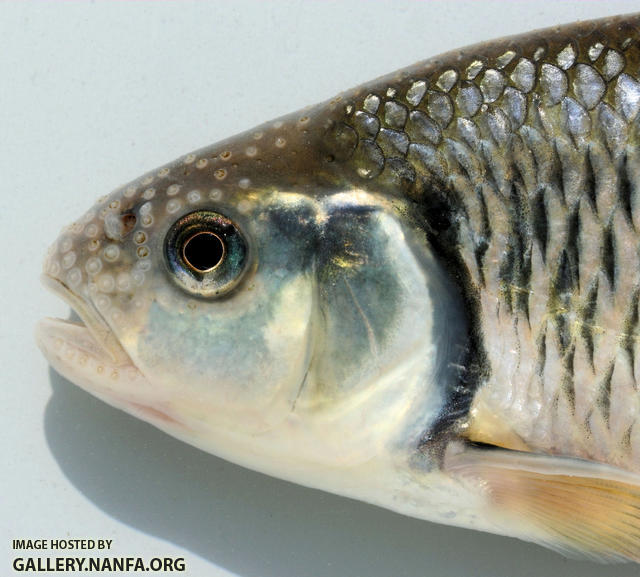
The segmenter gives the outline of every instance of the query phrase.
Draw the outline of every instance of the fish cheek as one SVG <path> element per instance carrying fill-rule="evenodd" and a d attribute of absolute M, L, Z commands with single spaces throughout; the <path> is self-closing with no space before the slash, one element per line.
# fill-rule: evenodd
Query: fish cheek
<path fill-rule="evenodd" d="M 312 304 L 312 282 L 308 275 L 302 274 L 280 278 L 260 268 L 250 283 L 226 298 L 216 301 L 194 301 L 177 295 L 173 301 L 156 302 L 150 307 L 145 328 L 138 343 L 138 355 L 148 378 L 159 385 L 181 407 L 187 406 L 192 418 L 195 410 L 198 419 L 212 422 L 217 419 L 220 426 L 239 428 L 250 426 L 263 427 L 283 418 L 306 370 L 308 330 Z"/>

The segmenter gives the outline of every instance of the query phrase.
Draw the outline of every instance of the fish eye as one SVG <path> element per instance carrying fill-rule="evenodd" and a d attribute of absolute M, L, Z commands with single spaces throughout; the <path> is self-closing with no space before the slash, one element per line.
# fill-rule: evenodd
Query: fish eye
<path fill-rule="evenodd" d="M 194 295 L 204 297 L 216 297 L 227 293 L 236 286 L 246 268 L 247 254 L 247 244 L 241 232 L 228 217 L 212 211 L 196 211 L 182 217 L 172 225 L 165 238 L 165 256 L 169 272 L 173 279 L 183 290 Z"/>

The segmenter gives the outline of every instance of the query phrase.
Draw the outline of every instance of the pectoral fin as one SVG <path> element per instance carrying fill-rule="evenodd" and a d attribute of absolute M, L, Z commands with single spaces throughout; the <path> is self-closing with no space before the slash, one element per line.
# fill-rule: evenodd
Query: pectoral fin
<path fill-rule="evenodd" d="M 589 461 L 490 448 L 469 448 L 446 456 L 445 467 L 452 474 L 486 488 L 493 511 L 507 523 L 513 524 L 522 538 L 537 542 L 571 556 L 586 557 L 603 562 L 640 561 L 640 476 L 614 467 Z"/>
<path fill-rule="evenodd" d="M 517 435 L 517 433 L 506 424 L 505 420 L 500 418 L 487 404 L 483 399 L 481 395 L 475 398 L 470 414 L 470 418 L 467 429 L 464 432 L 464 437 L 475 443 L 482 443 L 490 445 L 518 451 L 528 451 L 530 450 L 522 438 Z"/>

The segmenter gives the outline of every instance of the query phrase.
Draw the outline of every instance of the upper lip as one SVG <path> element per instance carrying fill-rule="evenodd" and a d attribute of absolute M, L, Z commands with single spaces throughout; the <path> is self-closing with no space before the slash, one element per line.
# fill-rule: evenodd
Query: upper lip
<path fill-rule="evenodd" d="M 65 284 L 57 278 L 45 274 L 41 276 L 43 284 L 55 294 L 61 297 L 77 314 L 88 330 L 92 337 L 112 362 L 116 365 L 130 364 L 131 360 L 118 341 L 113 332 L 104 319 L 95 308 L 92 303 L 84 299 L 75 293 Z"/>

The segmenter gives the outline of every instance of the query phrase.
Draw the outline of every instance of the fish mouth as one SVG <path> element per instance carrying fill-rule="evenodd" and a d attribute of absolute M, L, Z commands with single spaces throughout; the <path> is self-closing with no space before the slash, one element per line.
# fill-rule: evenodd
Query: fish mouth
<path fill-rule="evenodd" d="M 186 429 L 177 416 L 165 403 L 153 401 L 150 384 L 125 351 L 104 319 L 91 303 L 75 293 L 61 281 L 44 273 L 41 280 L 46 287 L 65 301 L 79 317 L 80 321 L 55 318 L 43 318 L 36 327 L 36 338 L 38 345 L 53 368 L 60 374 L 81 388 L 109 404 L 162 428 Z"/>
<path fill-rule="evenodd" d="M 44 285 L 52 292 L 63 299 L 78 316 L 81 322 L 59 319 L 47 318 L 40 321 L 37 331 L 38 341 L 43 344 L 42 338 L 56 337 L 76 346 L 94 356 L 101 358 L 110 365 L 117 366 L 125 366 L 132 365 L 132 361 L 122 347 L 106 322 L 91 303 L 82 298 L 75 293 L 64 283 L 58 279 L 45 274 L 41 279 Z M 56 344 L 60 345 L 59 340 Z"/>
<path fill-rule="evenodd" d="M 60 280 L 45 274 L 42 278 L 43 284 L 67 303 L 76 314 L 79 320 L 65 320 L 57 318 L 44 318 L 37 324 L 35 337 L 39 347 L 53 368 L 65 378 L 97 397 L 112 405 L 128 411 L 132 402 L 130 385 L 142 385 L 147 382 L 145 378 L 122 347 L 111 329 L 92 304 L 74 292 Z"/>

